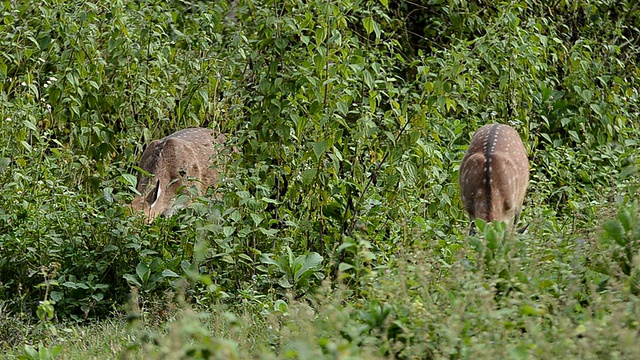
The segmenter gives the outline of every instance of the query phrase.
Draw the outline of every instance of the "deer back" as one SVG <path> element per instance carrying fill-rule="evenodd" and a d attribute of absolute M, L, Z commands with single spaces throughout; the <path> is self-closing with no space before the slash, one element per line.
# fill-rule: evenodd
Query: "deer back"
<path fill-rule="evenodd" d="M 471 222 L 471 232 L 473 232 L 475 218 L 480 218 L 488 222 L 496 220 L 506 222 L 509 226 L 512 221 L 514 229 L 518 223 L 529 181 L 529 163 L 524 145 L 515 129 L 507 125 L 497 124 L 490 124 L 482 127 L 475 133 L 460 166 L 459 182 L 462 200 L 465 209 L 469 214 Z"/>

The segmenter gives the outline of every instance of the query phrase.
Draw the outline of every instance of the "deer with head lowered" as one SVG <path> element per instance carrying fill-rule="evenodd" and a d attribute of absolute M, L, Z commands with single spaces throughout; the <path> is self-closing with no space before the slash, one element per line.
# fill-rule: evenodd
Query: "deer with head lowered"
<path fill-rule="evenodd" d="M 195 185 L 203 192 L 210 185 L 217 185 L 220 170 L 224 168 L 224 164 L 216 164 L 221 161 L 220 153 L 226 140 L 224 134 L 217 134 L 214 130 L 202 128 L 187 128 L 172 134 L 162 139 L 152 141 L 143 152 L 139 167 L 153 177 L 150 177 L 142 173 L 138 174 L 137 191 L 141 194 L 135 197 L 131 205 L 134 210 L 143 211 L 149 222 L 159 215 L 171 216 L 175 211 L 175 198 L 179 190 L 188 186 Z"/>
<path fill-rule="evenodd" d="M 529 181 L 529 163 L 524 145 L 517 131 L 508 125 L 496 124 L 490 124 L 481 127 L 474 135 L 460 166 L 459 182 L 463 206 L 469 214 L 471 223 L 470 234 L 475 233 L 475 219 L 479 218 L 489 222 L 496 220 L 505 222 L 509 227 L 512 220 L 513 230 L 517 227 Z M 525 227 L 517 231 L 524 232 Z"/>

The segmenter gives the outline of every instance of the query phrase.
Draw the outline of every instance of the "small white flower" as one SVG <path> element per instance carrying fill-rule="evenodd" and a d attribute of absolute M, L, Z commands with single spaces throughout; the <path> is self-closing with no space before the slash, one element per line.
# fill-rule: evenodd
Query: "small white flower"
<path fill-rule="evenodd" d="M 26 87 L 27 83 L 26 85 L 26 82 L 22 81 L 24 82 L 21 82 L 21 85 Z"/>
<path fill-rule="evenodd" d="M 12 118 L 11 117 L 7 117 L 6 120 L 7 122 L 11 122 L 12 120 Z"/>
<path fill-rule="evenodd" d="M 52 76 L 48 79 L 52 82 L 54 82 L 58 80 L 55 76 Z"/>

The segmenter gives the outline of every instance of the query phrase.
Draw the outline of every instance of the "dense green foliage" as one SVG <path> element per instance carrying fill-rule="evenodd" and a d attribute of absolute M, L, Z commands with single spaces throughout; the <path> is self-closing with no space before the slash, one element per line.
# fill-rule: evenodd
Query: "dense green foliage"
<path fill-rule="evenodd" d="M 188 313 L 180 322 L 186 338 L 167 342 L 141 337 L 128 351 L 161 357 L 179 350 L 192 357 L 246 358 L 268 353 L 283 358 L 334 357 L 481 358 L 542 356 L 547 351 L 578 358 L 637 357 L 640 280 L 640 222 L 636 205 L 640 100 L 640 6 L 634 1 L 556 1 L 522 0 L 506 2 L 420 0 L 412 2 L 379 0 L 75 1 L 5 1 L 0 3 L 0 309 L 0 336 L 12 346 L 22 342 L 33 344 L 55 334 L 40 353 L 27 347 L 25 358 L 55 356 L 57 320 L 98 320 L 121 310 L 133 288 L 141 312 L 157 311 L 166 290 L 183 293 L 187 303 L 212 316 L 214 332 L 206 332 Z M 127 207 L 135 194 L 135 167 L 146 142 L 194 125 L 223 131 L 235 149 L 227 178 L 214 190 L 174 217 L 147 224 Z M 522 134 L 533 169 L 523 220 L 531 224 L 528 235 L 505 235 L 502 225 L 480 225 L 481 236 L 466 237 L 468 221 L 459 201 L 457 167 L 473 131 L 489 122 L 509 123 Z M 14 331 L 30 321 L 37 325 Z M 237 346 L 249 337 L 248 348 Z"/>

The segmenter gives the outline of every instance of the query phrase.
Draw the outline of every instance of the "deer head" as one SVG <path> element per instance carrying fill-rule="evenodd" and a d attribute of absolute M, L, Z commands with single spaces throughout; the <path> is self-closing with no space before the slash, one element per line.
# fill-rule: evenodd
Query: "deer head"
<path fill-rule="evenodd" d="M 215 165 L 220 159 L 220 153 L 226 140 L 224 134 L 216 134 L 212 129 L 198 128 L 188 128 L 170 135 L 162 139 L 152 141 L 143 152 L 139 167 L 153 177 L 149 177 L 142 173 L 138 174 L 138 181 L 137 190 L 141 195 L 135 197 L 131 205 L 134 210 L 143 211 L 149 222 L 159 215 L 171 216 L 175 211 L 175 197 L 181 188 L 194 185 L 202 192 L 210 185 L 217 185 L 220 169 Z M 225 164 L 220 164 L 222 168 Z"/>

